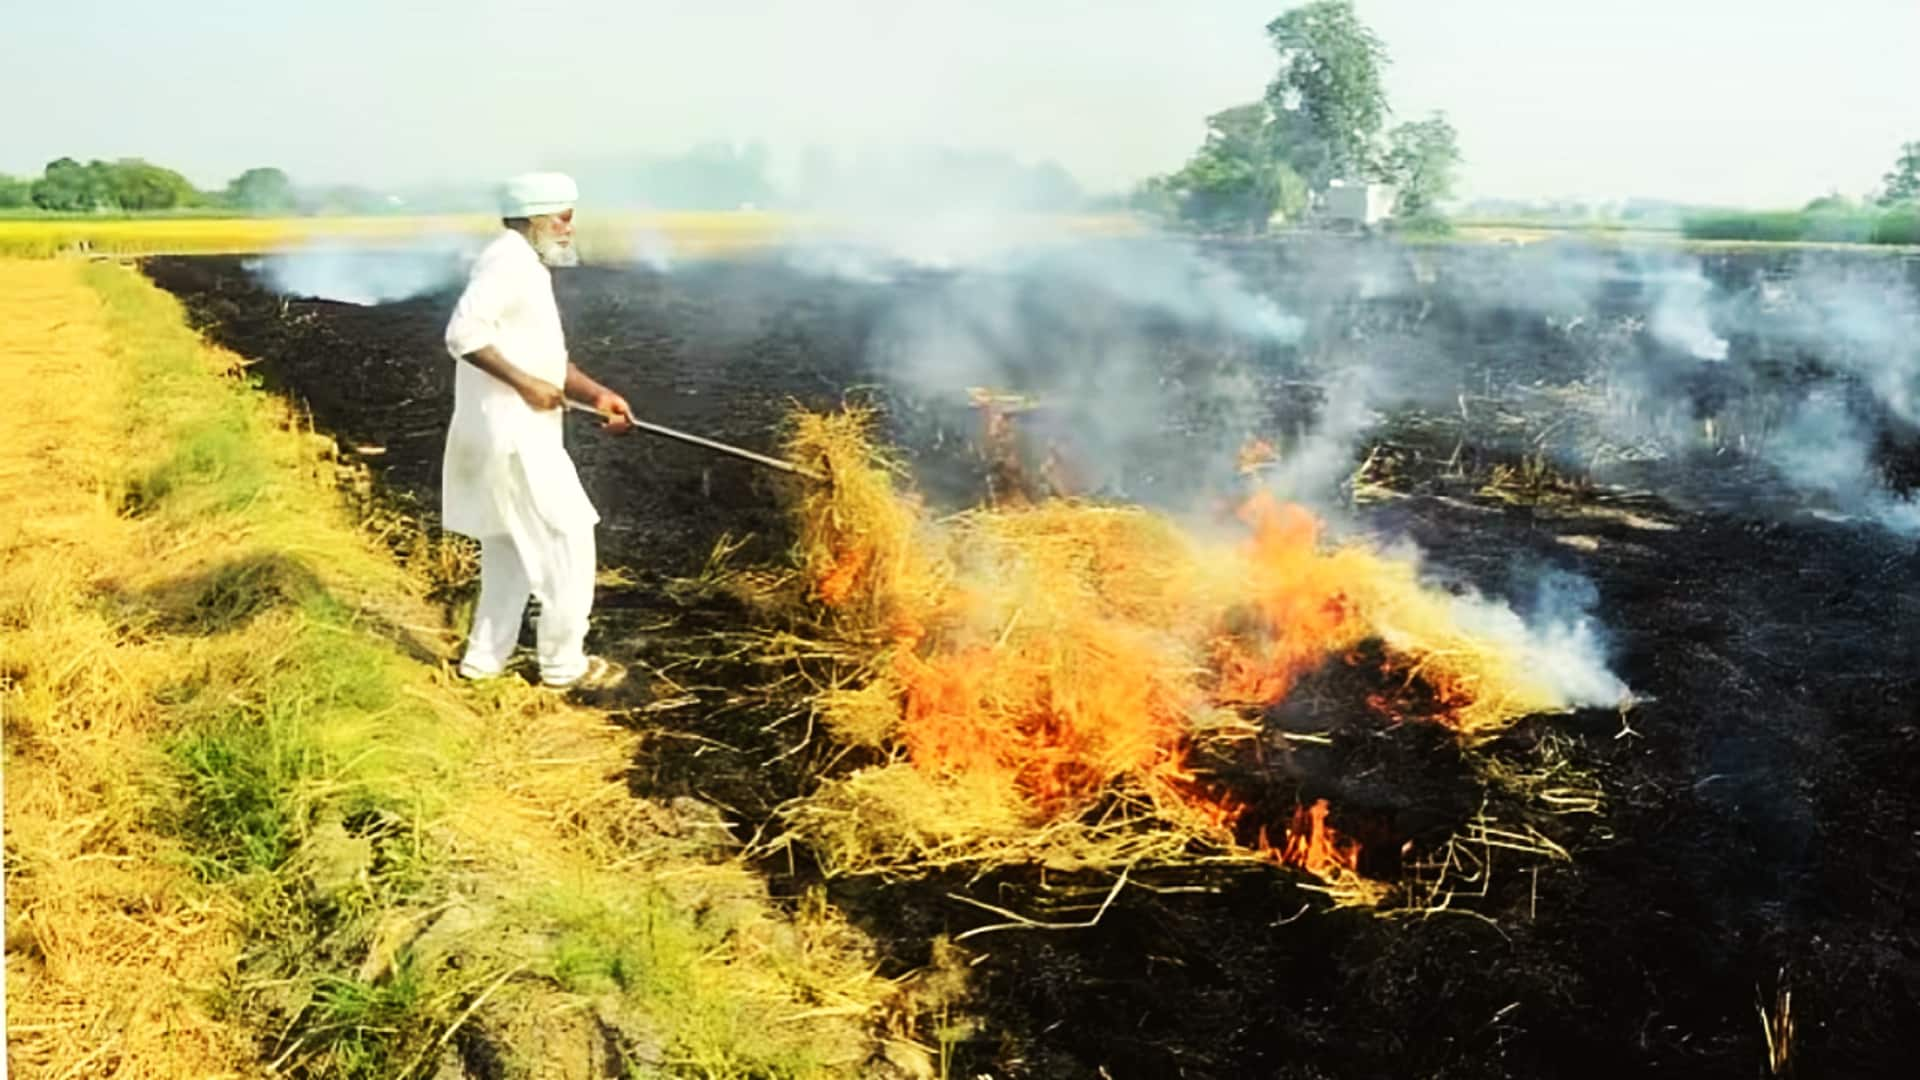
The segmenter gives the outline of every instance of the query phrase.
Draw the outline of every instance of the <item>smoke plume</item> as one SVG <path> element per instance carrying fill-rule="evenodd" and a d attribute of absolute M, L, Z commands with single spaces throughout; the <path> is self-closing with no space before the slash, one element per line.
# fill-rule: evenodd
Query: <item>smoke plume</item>
<path fill-rule="evenodd" d="M 319 242 L 249 260 L 246 268 L 278 295 L 371 306 L 457 288 L 484 238 L 444 236 L 422 238 L 398 247 L 373 247 L 334 241 Z"/>

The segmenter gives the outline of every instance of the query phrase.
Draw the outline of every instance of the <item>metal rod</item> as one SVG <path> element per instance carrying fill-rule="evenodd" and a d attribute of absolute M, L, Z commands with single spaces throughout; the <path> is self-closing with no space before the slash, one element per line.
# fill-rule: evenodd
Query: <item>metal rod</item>
<path fill-rule="evenodd" d="M 669 427 L 631 418 L 630 423 L 636 429 L 746 460 L 771 468 L 824 483 L 828 479 L 822 472 L 782 459 L 773 457 Z M 604 420 L 612 420 L 611 415 L 583 402 L 569 399 L 565 402 L 568 408 L 594 415 Z"/>

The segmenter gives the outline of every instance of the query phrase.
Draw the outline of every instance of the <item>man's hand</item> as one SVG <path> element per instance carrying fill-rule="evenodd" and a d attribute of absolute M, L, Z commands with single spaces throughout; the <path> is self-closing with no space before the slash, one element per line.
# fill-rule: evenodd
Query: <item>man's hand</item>
<path fill-rule="evenodd" d="M 590 377 L 576 365 L 569 361 L 565 385 L 566 391 L 577 400 L 587 402 L 605 418 L 604 429 L 615 432 L 624 432 L 632 427 L 633 417 L 627 401 L 621 396 L 611 391 Z"/>
<path fill-rule="evenodd" d="M 631 428 L 633 417 L 627 401 L 621 396 L 610 391 L 602 390 L 593 397 L 591 404 L 606 417 L 604 426 L 608 431 L 623 432 Z"/>
<path fill-rule="evenodd" d="M 516 390 L 529 407 L 536 411 L 547 411 L 564 407 L 565 399 L 561 388 L 549 382 L 529 376 L 525 376 L 514 384 Z"/>

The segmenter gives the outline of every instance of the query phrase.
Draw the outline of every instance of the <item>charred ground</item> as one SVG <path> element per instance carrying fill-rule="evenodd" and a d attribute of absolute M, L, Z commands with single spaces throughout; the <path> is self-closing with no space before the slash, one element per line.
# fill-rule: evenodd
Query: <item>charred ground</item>
<path fill-rule="evenodd" d="M 1817 517 L 1732 441 L 1836 366 L 1800 339 L 1732 338 L 1741 365 L 1687 367 L 1659 422 L 1678 431 L 1720 417 L 1719 433 L 1658 456 L 1613 453 L 1563 403 L 1662 364 L 1669 349 L 1643 330 L 1654 298 L 1625 271 L 1581 325 L 1508 301 L 1454 305 L 1390 283 L 1371 298 L 1317 290 L 1297 251 L 1266 245 L 1221 252 L 1288 310 L 1315 312 L 1303 339 L 1280 345 L 1109 300 L 1092 323 L 1056 314 L 1102 300 L 1063 280 L 1009 308 L 1052 357 L 1094 356 L 1124 337 L 1168 387 L 1162 422 L 1103 471 L 1107 489 L 1149 499 L 1232 482 L 1168 467 L 1220 423 L 1219 400 L 1179 390 L 1232 374 L 1257 397 L 1261 428 L 1296 442 L 1338 393 L 1319 376 L 1346 357 L 1397 362 L 1420 392 L 1375 425 L 1351 517 L 1373 532 L 1418 541 L 1436 574 L 1514 598 L 1548 569 L 1589 579 L 1615 647 L 1614 670 L 1645 700 L 1624 716 L 1609 710 L 1530 720 L 1471 756 L 1418 723 L 1386 724 L 1357 700 L 1378 688 L 1363 661 L 1326 670 L 1273 717 L 1259 753 L 1216 766 L 1271 799 L 1323 797 L 1391 863 L 1429 851 L 1478 809 L 1536 828 L 1574 854 L 1565 864 L 1493 852 L 1488 894 L 1426 918 L 1333 912 L 1281 871 L 1140 872 L 1091 930 L 1007 930 L 970 939 L 981 1027 L 959 1041 L 961 1070 L 1013 1076 L 1750 1076 L 1765 1072 L 1758 1003 L 1792 988 L 1797 1068 L 1807 1075 L 1896 1075 L 1908 1067 L 1920 1007 L 1920 570 L 1915 544 L 1866 521 Z M 876 375 L 902 306 L 950 303 L 951 275 L 918 272 L 862 283 L 813 277 L 775 261 L 736 261 L 660 273 L 585 268 L 556 278 L 575 360 L 624 392 L 648 418 L 767 451 L 789 406 L 872 397 L 933 498 L 960 503 L 978 495 L 984 474 L 965 397 L 905 393 Z M 643 797 L 694 796 L 725 808 L 744 838 L 824 769 L 849 767 L 769 685 L 785 672 L 721 654 L 750 612 L 716 595 L 674 589 L 724 534 L 752 535 L 745 562 L 779 560 L 787 541 L 776 478 L 687 448 L 575 430 L 573 453 L 604 517 L 602 547 L 640 582 L 605 598 L 601 646 L 674 672 L 685 693 L 622 707 L 652 737 L 630 780 Z M 452 371 L 439 344 L 450 295 L 367 308 L 271 296 L 233 259 L 154 259 L 147 268 L 218 342 L 255 359 L 268 382 L 308 401 L 320 427 L 362 448 L 397 498 L 432 508 Z M 832 898 L 883 941 L 897 972 L 925 963 L 931 939 L 1000 920 L 959 896 L 1065 923 L 1087 919 L 1113 884 L 1023 871 L 831 883 Z M 1521 774 L 1562 763 L 1597 779 L 1606 803 L 1599 814 L 1553 814 L 1488 775 L 1489 760 Z M 1783 272 L 1773 256 L 1738 255 L 1706 264 L 1715 289 L 1744 297 Z M 1510 252 L 1470 248 L 1422 270 L 1389 255 L 1386 274 L 1512 275 Z M 1891 481 L 1911 480 L 1912 434 L 1888 417 L 1877 430 L 1877 465 Z M 765 866 L 782 892 L 815 880 L 800 851 Z M 1100 422 L 1095 401 L 1066 402 L 1055 420 L 1064 432 Z M 1330 743 L 1291 743 L 1282 732 L 1326 729 Z"/>

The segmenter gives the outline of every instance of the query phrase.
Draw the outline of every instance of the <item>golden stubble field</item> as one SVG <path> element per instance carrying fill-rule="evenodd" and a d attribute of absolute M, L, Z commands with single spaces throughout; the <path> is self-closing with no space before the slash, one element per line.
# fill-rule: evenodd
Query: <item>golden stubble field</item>
<path fill-rule="evenodd" d="M 64 255 L 243 254 L 314 245 L 385 246 L 481 235 L 498 228 L 497 218 L 482 214 L 465 215 L 285 218 L 0 218 L 0 256 L 49 257 Z M 666 249 L 676 256 L 712 256 L 773 246 L 798 239 L 860 231 L 849 222 L 822 217 L 755 211 L 699 212 L 596 212 L 583 207 L 578 234 L 582 254 L 590 260 L 615 261 Z M 995 218 L 995 231 L 1121 235 L 1140 231 L 1140 225 L 1125 215 Z"/>

